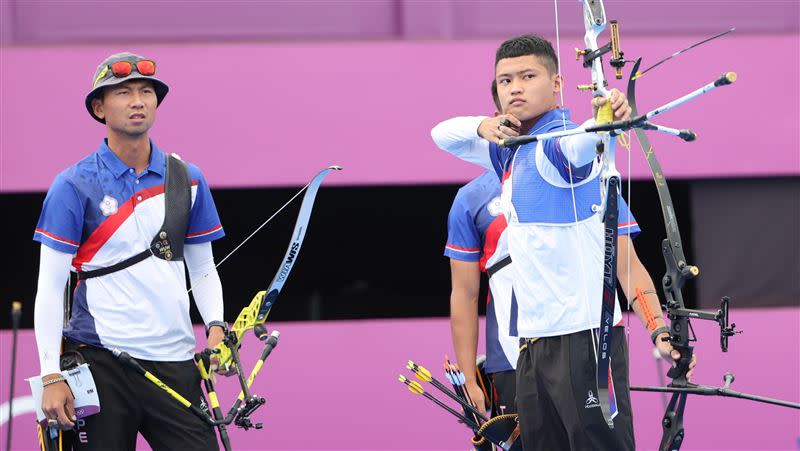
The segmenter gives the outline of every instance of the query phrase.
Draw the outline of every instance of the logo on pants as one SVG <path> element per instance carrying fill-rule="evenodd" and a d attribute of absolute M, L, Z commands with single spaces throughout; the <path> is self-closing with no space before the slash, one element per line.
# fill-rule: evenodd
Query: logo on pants
<path fill-rule="evenodd" d="M 594 396 L 593 392 L 589 389 L 587 398 L 585 402 L 585 407 L 586 409 L 590 408 L 599 407 L 599 399 Z"/>

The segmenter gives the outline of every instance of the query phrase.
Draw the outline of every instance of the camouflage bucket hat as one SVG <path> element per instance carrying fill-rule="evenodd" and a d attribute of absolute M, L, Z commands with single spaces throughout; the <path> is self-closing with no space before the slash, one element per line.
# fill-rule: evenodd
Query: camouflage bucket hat
<path fill-rule="evenodd" d="M 85 105 L 90 115 L 99 122 L 105 124 L 105 120 L 95 116 L 92 106 L 92 100 L 100 96 L 105 87 L 116 85 L 133 79 L 144 79 L 152 81 L 155 89 L 157 100 L 157 105 L 161 104 L 169 89 L 165 83 L 155 77 L 155 62 L 138 55 L 128 52 L 122 52 L 108 57 L 97 67 L 92 80 L 92 88 L 85 98 Z M 119 71 L 114 68 L 119 66 L 126 70 Z M 130 63 L 121 65 L 117 63 Z"/>

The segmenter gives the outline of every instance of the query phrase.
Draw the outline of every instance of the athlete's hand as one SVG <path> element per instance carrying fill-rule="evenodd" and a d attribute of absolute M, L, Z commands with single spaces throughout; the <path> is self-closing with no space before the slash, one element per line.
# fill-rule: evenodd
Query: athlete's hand
<path fill-rule="evenodd" d="M 615 88 L 610 91 L 611 95 L 609 99 L 602 97 L 595 97 L 592 99 L 593 117 L 597 117 L 598 109 L 610 100 L 614 114 L 614 120 L 625 120 L 630 118 L 632 110 L 627 99 L 626 95 Z"/>
<path fill-rule="evenodd" d="M 73 428 L 77 420 L 74 410 L 74 397 L 66 381 L 62 381 L 45 386 L 43 390 L 42 403 L 42 409 L 45 415 L 48 420 L 57 420 L 57 425 L 48 424 L 48 426 L 66 430 Z M 62 377 L 62 374 L 54 373 L 42 377 L 42 382 Z"/>
<path fill-rule="evenodd" d="M 519 136 L 519 131 L 522 124 L 516 117 L 511 114 L 502 114 L 483 120 L 480 124 L 477 131 L 479 136 L 489 141 L 499 144 L 502 139 Z"/>
<path fill-rule="evenodd" d="M 209 330 L 207 341 L 207 349 L 215 349 L 223 340 L 225 336 L 225 330 L 220 326 L 212 326 Z M 218 354 L 212 354 L 209 358 L 210 364 L 209 371 L 225 376 L 230 376 L 236 373 L 236 369 L 232 362 L 227 369 L 221 369 Z"/>
<path fill-rule="evenodd" d="M 466 382 L 465 386 L 468 394 L 473 402 L 473 406 L 480 412 L 485 416 L 487 416 L 485 406 L 486 405 L 484 396 L 483 391 L 477 384 L 474 380 L 470 382 Z M 472 414 L 465 412 L 467 417 L 470 418 Z"/>
<path fill-rule="evenodd" d="M 681 356 L 679 351 L 674 349 L 670 343 L 662 340 L 663 337 L 667 337 L 668 333 L 663 333 L 656 337 L 656 347 L 662 359 L 672 363 L 673 367 L 680 358 Z M 697 355 L 693 352 L 691 361 L 689 365 L 689 369 L 686 375 L 687 381 L 691 381 L 694 369 L 697 363 Z"/>

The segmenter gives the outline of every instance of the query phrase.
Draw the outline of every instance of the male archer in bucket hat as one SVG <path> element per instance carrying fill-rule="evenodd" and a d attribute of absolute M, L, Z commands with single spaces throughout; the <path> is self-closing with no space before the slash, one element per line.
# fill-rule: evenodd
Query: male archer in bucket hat
<path fill-rule="evenodd" d="M 160 150 L 150 138 L 149 131 L 155 121 L 157 109 L 170 88 L 156 77 L 156 61 L 126 52 L 109 56 L 96 68 L 85 104 L 90 116 L 106 126 L 107 136 L 95 151 L 57 175 L 46 196 L 33 239 L 42 245 L 35 308 L 35 330 L 44 387 L 42 405 L 48 426 L 66 430 L 78 426 L 74 446 L 78 449 L 135 450 L 138 431 L 154 449 L 218 449 L 215 431 L 142 376 L 130 371 L 111 354 L 111 349 L 123 350 L 193 403 L 203 404 L 199 373 L 192 359 L 195 347 L 184 269 L 184 261 L 192 283 L 195 302 L 207 328 L 209 348 L 221 342 L 224 333 L 222 288 L 214 263 L 211 241 L 225 236 L 207 182 L 198 168 Z M 100 401 L 100 413 L 80 419 L 76 417 L 71 390 L 59 372 L 62 343 L 64 355 L 89 364 Z M 63 292 L 71 270 L 77 273 L 78 282 L 73 291 L 72 309 L 68 324 L 62 324 Z"/>

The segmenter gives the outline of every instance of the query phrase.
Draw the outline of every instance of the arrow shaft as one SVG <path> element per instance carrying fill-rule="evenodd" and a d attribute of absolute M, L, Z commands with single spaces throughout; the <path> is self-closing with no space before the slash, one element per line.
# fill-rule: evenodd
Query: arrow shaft
<path fill-rule="evenodd" d="M 449 406 L 445 404 L 440 400 L 427 392 L 423 392 L 422 395 L 435 403 L 442 408 L 458 418 L 462 421 L 469 427 L 474 430 L 478 430 L 479 426 L 462 414 L 453 409 Z"/>
<path fill-rule="evenodd" d="M 482 421 L 489 421 L 486 417 L 468 402 L 457 395 L 450 390 L 433 377 L 431 377 L 431 384 L 452 399 L 457 402 L 463 407 L 471 413 L 476 416 Z"/>

